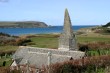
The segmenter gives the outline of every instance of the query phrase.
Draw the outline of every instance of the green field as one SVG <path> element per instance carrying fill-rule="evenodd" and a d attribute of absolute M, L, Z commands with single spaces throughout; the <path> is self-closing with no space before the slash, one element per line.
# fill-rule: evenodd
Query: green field
<path fill-rule="evenodd" d="M 35 42 L 35 45 L 31 45 L 31 46 L 45 48 L 50 48 L 54 49 L 58 48 L 58 38 L 54 37 L 56 36 L 50 35 L 42 35 L 44 36 L 33 37 L 29 39 L 31 39 L 34 44 Z"/>
<path fill-rule="evenodd" d="M 59 35 L 51 34 L 48 34 L 44 35 L 37 35 L 37 37 L 32 37 L 30 38 L 34 44 L 35 45 L 29 45 L 31 46 L 45 48 L 54 48 L 52 49 L 56 48 L 54 49 L 58 48 L 58 39 Z M 101 42 L 110 43 L 110 38 L 103 36 L 105 37 L 98 37 L 90 36 L 92 37 L 88 36 L 81 36 L 79 35 L 75 38 L 77 39 L 77 43 L 88 43 L 97 42 Z"/>

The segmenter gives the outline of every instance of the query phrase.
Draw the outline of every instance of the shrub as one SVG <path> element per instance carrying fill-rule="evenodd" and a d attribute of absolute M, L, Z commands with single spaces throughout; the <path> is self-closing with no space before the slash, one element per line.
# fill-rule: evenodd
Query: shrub
<path fill-rule="evenodd" d="M 25 46 L 26 44 L 27 43 L 32 41 L 30 39 L 22 38 L 18 38 L 17 40 L 16 38 L 16 43 L 15 41 L 16 45 L 21 46 L 21 45 Z"/>
<path fill-rule="evenodd" d="M 102 73 L 104 73 L 104 71 L 104 70 L 106 67 L 110 66 L 110 55 L 106 56 L 108 55 L 105 55 L 101 56 L 97 56 L 91 57 L 87 57 L 80 59 L 76 60 L 66 61 L 61 63 L 57 63 L 53 64 L 48 67 L 44 67 L 41 69 L 44 69 L 44 72 L 41 73 L 47 73 L 48 71 L 48 69 L 50 69 L 50 73 L 99 73 L 97 72 L 101 69 L 103 69 L 102 71 L 103 71 Z"/>
<path fill-rule="evenodd" d="M 106 50 L 110 49 L 110 44 L 109 43 L 101 42 L 96 42 L 92 43 L 82 44 L 78 44 L 79 48 L 79 50 L 83 51 L 90 50 L 99 50 L 103 49 Z"/>
<path fill-rule="evenodd" d="M 23 73 L 19 70 L 16 70 L 10 71 L 10 67 L 0 67 L 0 73 Z"/>

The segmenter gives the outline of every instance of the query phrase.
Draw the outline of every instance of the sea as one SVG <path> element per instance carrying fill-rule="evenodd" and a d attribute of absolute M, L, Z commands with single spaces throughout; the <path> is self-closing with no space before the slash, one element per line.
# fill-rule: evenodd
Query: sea
<path fill-rule="evenodd" d="M 51 26 L 53 27 L 39 28 L 0 28 L 0 32 L 5 33 L 16 36 L 24 35 L 31 34 L 44 34 L 57 33 L 61 33 L 63 30 L 63 26 Z M 73 30 L 76 31 L 82 28 L 94 27 L 97 25 L 91 26 L 93 25 L 89 26 L 91 25 L 82 25 L 80 26 L 72 26 Z"/>

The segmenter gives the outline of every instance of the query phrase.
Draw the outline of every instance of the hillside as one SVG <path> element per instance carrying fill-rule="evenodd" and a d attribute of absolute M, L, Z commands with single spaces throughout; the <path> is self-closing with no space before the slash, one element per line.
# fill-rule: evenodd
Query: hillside
<path fill-rule="evenodd" d="M 105 35 L 105 33 L 107 37 L 107 34 L 110 38 L 110 22 L 106 23 L 105 25 L 93 27 L 87 28 L 82 28 L 77 31 L 77 34 L 84 35 L 88 36 L 86 35 L 93 36 L 91 35 L 97 36 L 95 35 L 99 36 L 100 34 L 100 37 L 102 33 L 103 34 Z"/>
<path fill-rule="evenodd" d="M 110 22 L 106 23 L 108 24 L 101 26 L 104 27 L 110 27 Z"/>
<path fill-rule="evenodd" d="M 14 21 L 10 22 L 6 21 L 7 22 L 0 22 L 0 28 L 30 28 L 43 27 L 47 27 L 48 25 L 47 24 L 43 22 L 33 21 L 20 21 L 16 22 Z"/>

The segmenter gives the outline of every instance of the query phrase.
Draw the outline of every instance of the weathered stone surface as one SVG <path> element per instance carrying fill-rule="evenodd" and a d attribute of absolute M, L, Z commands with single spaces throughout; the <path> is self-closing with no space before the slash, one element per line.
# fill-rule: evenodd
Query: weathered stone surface
<path fill-rule="evenodd" d="M 16 60 L 16 61 L 20 61 L 16 63 L 23 65 L 21 64 L 25 64 L 28 59 L 30 65 L 34 65 L 38 68 L 42 66 L 43 65 L 48 65 L 48 52 L 51 52 L 52 54 L 51 59 L 51 63 L 62 62 L 66 60 L 70 60 L 70 58 L 77 59 L 83 58 L 82 57 L 86 54 L 84 52 L 78 51 L 63 51 L 51 49 L 46 48 L 42 48 L 28 47 L 21 47 L 23 48 L 19 48 L 13 56 L 12 58 Z"/>
<path fill-rule="evenodd" d="M 67 8 L 65 11 L 64 24 L 64 26 L 63 31 L 60 37 L 59 38 L 59 48 L 57 49 L 61 50 L 65 50 L 67 51 L 72 50 L 76 50 L 74 51 L 78 50 L 76 41 L 75 36 L 74 32 L 73 34 L 72 26 L 69 14 Z"/>

